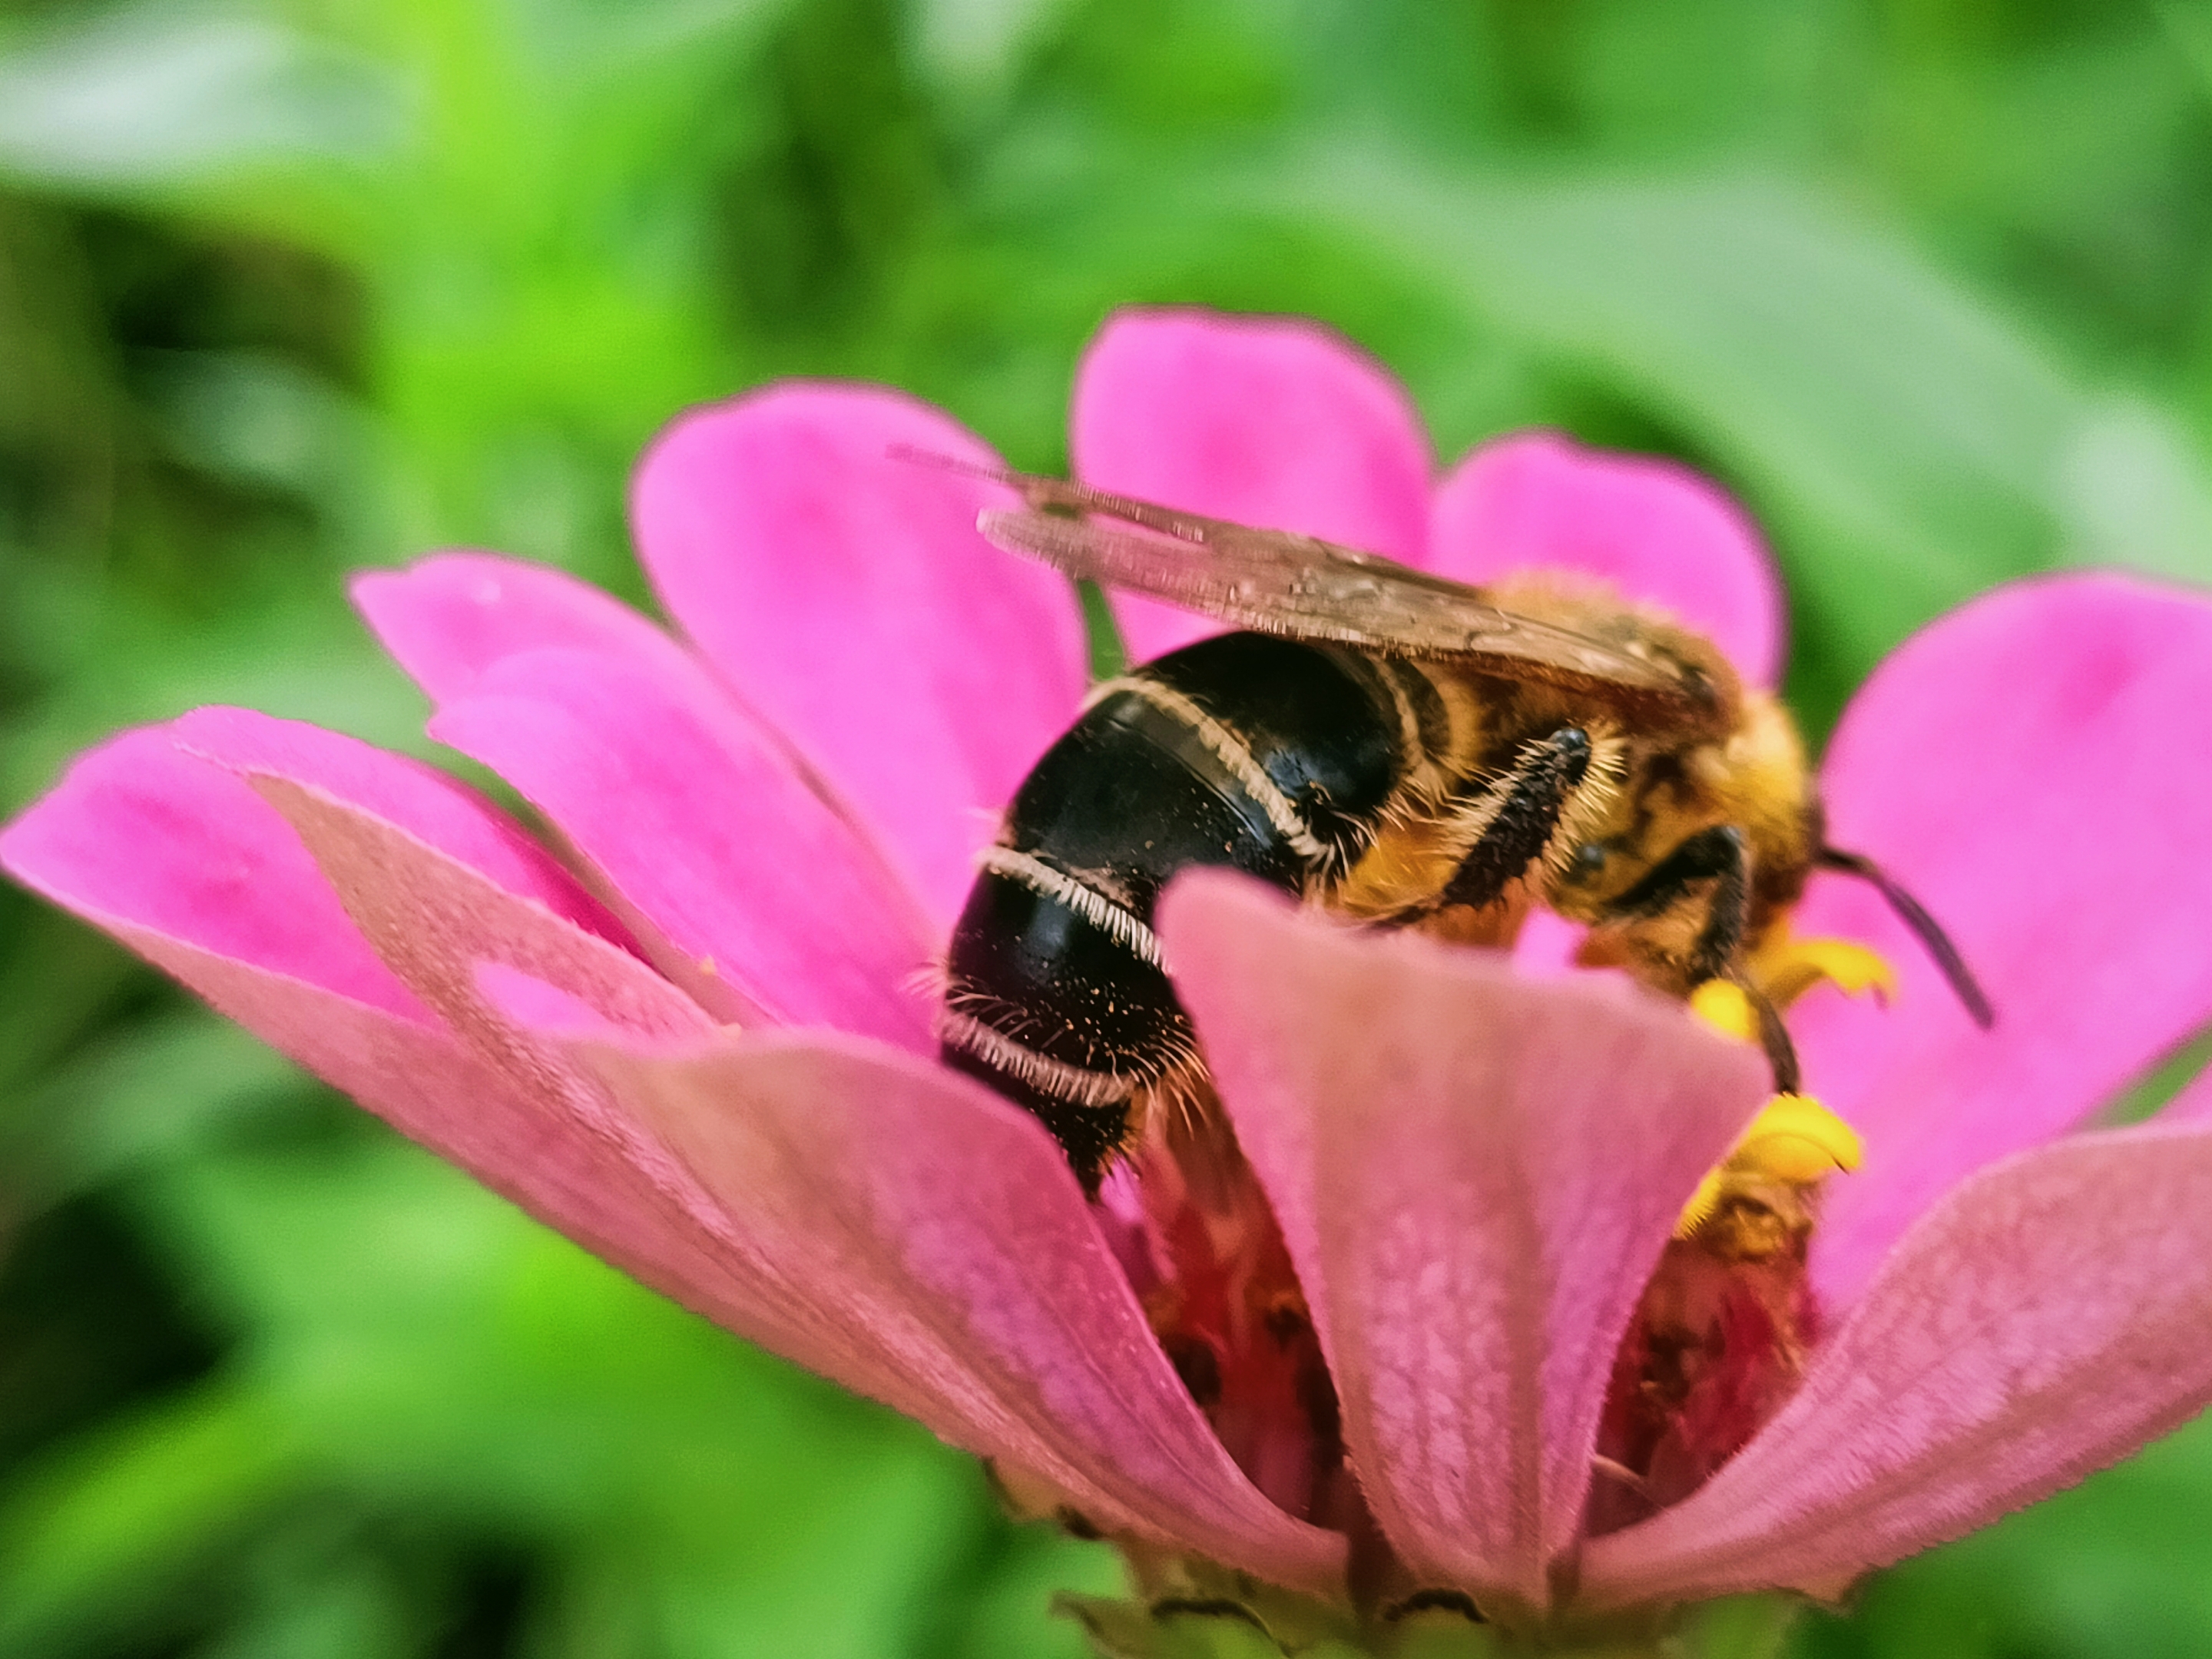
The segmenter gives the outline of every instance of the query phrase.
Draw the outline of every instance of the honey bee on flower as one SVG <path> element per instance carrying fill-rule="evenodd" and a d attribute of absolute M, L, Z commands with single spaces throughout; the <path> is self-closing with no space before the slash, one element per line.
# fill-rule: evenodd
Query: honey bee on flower
<path fill-rule="evenodd" d="M 2212 1095 L 2201 1084 L 2141 1128 L 2082 1129 L 2113 1092 L 2212 1014 L 2212 797 L 2173 757 L 2212 750 L 2212 604 L 2185 591 L 2095 574 L 2016 585 L 1935 623 L 1881 666 L 1847 712 L 1817 774 L 1827 844 L 1868 854 L 1942 921 L 2002 1017 L 1983 1030 L 1880 890 L 1816 872 L 1744 977 L 1778 1003 L 1820 1118 L 1780 1118 L 1753 1009 L 1708 996 L 1698 1014 L 1600 968 L 1532 905 L 1510 951 L 1344 928 L 1216 872 L 1170 885 L 1151 925 L 1220 1111 L 1214 1139 L 1160 1135 L 1089 1194 L 1036 1116 L 943 1065 L 917 969 L 938 960 L 1008 802 L 1085 697 L 1081 621 L 1062 579 L 991 546 L 976 517 L 1024 507 L 1005 485 L 891 458 L 907 447 L 993 471 L 998 460 L 947 418 L 895 392 L 793 384 L 687 416 L 646 457 L 632 503 L 641 555 L 680 636 L 550 569 L 463 554 L 362 579 L 361 609 L 435 705 L 431 734 L 505 777 L 557 833 L 556 853 L 441 774 L 333 734 L 239 710 L 202 710 L 96 749 L 0 838 L 12 874 L 108 930 L 336 1085 L 652 1285 L 988 1456 L 1010 1491 L 1121 1542 L 1147 1595 L 1290 1607 L 1352 1638 L 1413 1608 L 1475 1614 L 1530 1636 L 1663 1627 L 1669 1608 L 1759 1587 L 1819 1594 L 2071 1483 L 2212 1400 Z M 1073 471 L 1094 488 L 1366 549 L 1453 580 L 1493 586 L 1542 567 L 1581 574 L 1711 641 L 1746 685 L 1771 690 L 1782 653 L 1774 580 L 1749 523 L 1715 488 L 1678 469 L 1528 435 L 1490 444 L 1437 482 L 1403 396 L 1368 362 L 1310 325 L 1136 312 L 1109 324 L 1078 381 Z M 1693 1259 L 1724 1237 L 1786 1267 L 1749 1300 Z M 1139 659 L 1188 642 L 1202 624 L 1132 602 L 1120 614 Z M 1887 1007 L 1813 982 L 1872 976 L 1894 972 Z"/>

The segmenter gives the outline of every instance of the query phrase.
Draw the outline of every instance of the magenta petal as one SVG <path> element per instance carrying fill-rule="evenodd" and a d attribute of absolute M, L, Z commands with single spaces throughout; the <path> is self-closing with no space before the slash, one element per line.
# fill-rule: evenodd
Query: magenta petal
<path fill-rule="evenodd" d="M 566 870 L 518 827 L 477 793 L 431 767 L 323 728 L 238 708 L 210 708 L 188 713 L 170 727 L 176 747 L 241 775 L 270 775 L 327 792 L 408 832 L 478 872 L 501 889 L 533 902 L 574 925 L 608 939 L 623 939 L 623 930 Z"/>
<path fill-rule="evenodd" d="M 697 1045 L 714 1030 L 699 1007 L 639 962 L 374 814 L 289 778 L 259 773 L 252 784 L 293 825 L 360 927 L 392 968 L 493 1070 L 497 1081 L 489 1099 L 439 1097 L 437 1115 L 410 1115 L 373 1093 L 361 1096 L 398 1124 L 609 1259 L 734 1329 L 804 1359 L 813 1355 L 805 1288 L 762 1283 L 744 1268 L 743 1248 L 714 1202 L 566 1043 L 576 1030 L 659 1051 Z"/>
<path fill-rule="evenodd" d="M 1771 687 L 1780 675 L 1785 623 L 1780 581 L 1757 531 L 1740 507 L 1718 487 L 1686 468 L 1655 458 L 1586 449 L 1553 433 L 1531 432 L 1494 441 L 1473 450 L 1440 485 L 1434 506 L 1429 564 L 1441 574 L 1480 585 L 1527 568 L 1554 568 L 1602 579 L 1631 599 L 1656 606 L 1714 641 L 1749 682 Z"/>
<path fill-rule="evenodd" d="M 714 1259 L 711 1206 L 685 1210 L 679 1173 L 659 1154 L 668 1181 L 616 1145 L 605 1123 L 580 1116 L 509 1068 L 489 1066 L 448 1032 L 374 955 L 294 831 L 240 775 L 176 747 L 169 728 L 131 732 L 82 758 L 56 790 L 0 836 L 0 859 L 18 878 L 95 923 L 282 1052 L 543 1218 L 647 1280 L 720 1318 L 729 1311 Z M 506 906 L 529 910 L 604 960 L 650 977 L 623 954 L 453 862 Z M 211 745 L 228 726 L 244 750 L 252 719 L 223 710 L 200 721 L 199 739 Z M 345 739 L 297 738 L 295 762 L 326 743 L 323 761 L 346 765 Z M 403 812 L 415 784 L 369 778 L 368 790 Z M 451 837 L 458 827 L 438 804 L 424 828 Z M 288 729 L 273 721 L 258 759 L 270 762 Z"/>
<path fill-rule="evenodd" d="M 2212 1133 L 2152 1127 L 2039 1149 L 1972 1178 L 1910 1232 L 1842 1328 L 1819 1351 L 1801 1392 L 1741 1454 L 1689 1499 L 1644 1524 L 1593 1542 L 1584 1559 L 1584 1592 L 1601 1604 L 1694 1599 L 1776 1585 L 1830 1592 L 1853 1576 L 1973 1529 L 2075 1482 L 2190 1419 L 2212 1398 Z"/>
<path fill-rule="evenodd" d="M 689 415 L 665 431 L 642 461 L 634 487 L 634 517 L 642 558 L 668 609 L 750 706 L 789 738 L 868 822 L 945 922 L 957 912 L 974 878 L 973 860 L 1028 768 L 1075 715 L 1085 684 L 1087 647 L 1071 588 L 1054 572 L 989 547 L 974 528 L 979 508 L 1012 499 L 996 485 L 893 455 L 901 447 L 988 467 L 996 457 L 957 423 L 924 404 L 880 388 L 789 384 Z"/>
<path fill-rule="evenodd" d="M 1577 1534 L 1604 1391 L 1621 1334 L 1686 1198 L 1759 1105 L 1769 1085 L 1759 1055 L 1706 1032 L 1681 1011 L 1606 976 L 1523 981 L 1500 957 L 1408 939 L 1356 935 L 1304 918 L 1244 882 L 1192 877 L 1170 890 L 1163 913 L 1166 949 L 1232 1123 L 1276 1207 L 1340 1393 L 1346 1445 L 1370 1510 L 1419 1582 L 1545 1605 L 1549 1561 Z"/>
<path fill-rule="evenodd" d="M 524 1079 L 545 1084 L 544 1056 L 536 1045 L 517 1042 L 511 1021 L 477 988 L 484 964 L 497 964 L 556 990 L 621 1030 L 664 1041 L 696 1039 L 714 1028 L 699 1007 L 639 960 L 418 836 L 297 775 L 256 769 L 249 781 L 296 831 L 356 925 L 390 967 L 463 1038 Z"/>
<path fill-rule="evenodd" d="M 409 1022 L 326 989 L 210 952 L 149 929 L 109 921 L 107 930 L 263 1040 L 518 1205 L 647 1283 L 727 1323 L 730 1301 L 720 1283 L 708 1213 L 692 1214 L 595 1123 L 523 1085 L 512 1071 L 489 1065 L 445 1030 Z"/>
<path fill-rule="evenodd" d="M 1092 1522 L 1189 1549 L 1283 1583 L 1324 1589 L 1340 1583 L 1341 1539 L 1290 1518 L 1258 1494 L 1229 1460 L 1164 1357 L 1056 1146 L 1034 1120 L 965 1079 L 848 1039 L 775 1036 L 680 1058 L 585 1046 L 623 1103 L 653 1127 L 720 1202 L 750 1273 L 803 1292 L 812 1323 L 796 1357 L 920 1419 L 950 1442 L 1052 1483 Z"/>
<path fill-rule="evenodd" d="M 699 1013 L 644 968 L 386 824 L 308 787 L 265 777 L 256 781 L 287 814 L 396 968 L 536 1103 L 530 1124 L 475 1167 L 613 1259 L 736 1330 L 915 1416 L 957 1443 L 1010 1463 L 1068 1493 L 1094 1521 L 1193 1547 L 1290 1583 L 1326 1588 L 1338 1578 L 1340 1541 L 1275 1511 L 1233 1468 L 1160 1353 L 1056 1149 L 1034 1122 L 974 1087 L 881 1050 L 757 1043 L 676 1056 L 670 1041 L 703 1035 Z M 587 1190 L 600 1212 L 546 1201 L 546 1166 L 565 1171 L 579 1140 L 599 1158 Z M 583 1048 L 563 1039 L 580 1028 L 594 1034 Z M 662 1135 L 683 1150 L 680 1165 L 663 1151 Z"/>
<path fill-rule="evenodd" d="M 1124 310 L 1115 314 L 1088 348 L 1079 370 L 1070 424 L 1074 472 L 1092 485 L 1241 523 L 1314 535 L 1419 563 L 1426 548 L 1431 459 L 1425 435 L 1404 392 L 1389 373 L 1332 331 L 1306 321 L 1174 310 Z M 1164 605 L 1117 596 L 1114 604 L 1133 660 L 1143 660 L 1218 630 L 1218 626 Z"/>
<path fill-rule="evenodd" d="M 430 1023 L 430 1016 L 362 940 L 297 837 L 238 776 L 179 747 L 176 726 L 152 726 L 127 732 L 79 757 L 57 787 L 0 834 L 0 862 L 22 883 L 151 956 L 151 944 L 176 946 L 197 961 L 234 959 L 246 969 L 313 986 L 402 1022 Z"/>
<path fill-rule="evenodd" d="M 910 986 L 931 957 L 922 923 L 900 885 L 860 834 L 822 801 L 775 739 L 720 700 L 682 697 L 665 678 L 608 657 L 551 650 L 505 659 L 431 722 L 432 734 L 500 773 L 544 812 L 599 872 L 662 970 L 725 1017 L 844 1027 L 917 1049 L 929 1046 L 927 1003 Z"/>
<path fill-rule="evenodd" d="M 1977 1031 L 1917 945 L 1863 885 L 1829 877 L 1816 883 L 1796 922 L 1798 932 L 1866 939 L 1898 967 L 1903 994 L 1889 1011 L 1817 993 L 1792 1017 L 1810 1086 L 1865 1136 L 1865 1168 L 1833 1188 L 1815 1245 L 1814 1273 L 1832 1307 L 1844 1305 L 1911 1219 L 1969 1170 L 2075 1126 L 2212 1014 L 2212 772 L 2197 760 L 2212 753 L 2212 605 L 2198 595 L 2118 575 L 2082 575 L 2027 582 L 1986 595 L 1917 635 L 1882 665 L 1846 711 L 1822 771 L 1832 842 L 1880 860 L 1942 921 L 1987 987 L 1998 1014 L 1993 1032 Z"/>
<path fill-rule="evenodd" d="M 355 605 L 395 659 L 439 703 L 465 695 L 483 672 L 504 658 L 538 649 L 565 648 L 589 651 L 676 672 L 696 672 L 684 648 L 647 619 L 596 587 L 554 568 L 484 553 L 451 552 L 425 558 L 403 570 L 362 572 L 350 584 Z"/>

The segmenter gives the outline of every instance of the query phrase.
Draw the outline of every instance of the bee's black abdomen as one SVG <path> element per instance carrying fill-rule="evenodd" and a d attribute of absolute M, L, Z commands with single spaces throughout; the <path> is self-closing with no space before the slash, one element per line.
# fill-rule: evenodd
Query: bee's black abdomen
<path fill-rule="evenodd" d="M 1299 860 L 1258 805 L 1192 729 L 1133 689 L 1114 691 L 1098 702 L 1045 754 L 1018 793 L 1008 817 L 1006 840 L 1021 851 L 1043 851 L 1060 867 L 1104 877 L 1106 890 L 1122 897 L 1146 921 L 1159 890 L 1174 873 L 1194 863 L 1235 867 L 1279 886 L 1296 887 L 1302 875 Z"/>
<path fill-rule="evenodd" d="M 1121 1141 L 1134 1094 L 1188 1065 L 1192 1034 L 1163 969 L 1151 925 L 1159 891 L 1176 872 L 1195 865 L 1235 868 L 1293 893 L 1356 857 L 1409 763 L 1404 705 L 1375 667 L 1347 652 L 1253 635 L 1224 635 L 1174 653 L 1106 689 L 1023 783 L 953 934 L 942 1031 L 947 1061 L 985 1080 L 1046 1121 L 1088 1183 Z"/>
<path fill-rule="evenodd" d="M 956 935 L 953 970 L 967 983 L 1007 1006 L 993 1022 L 1033 1052 L 1065 1066 L 1125 1073 L 1132 1060 L 1162 1052 L 1188 1033 L 1181 1012 L 1161 995 L 1157 951 L 1136 917 L 1117 911 L 1042 859 L 1014 860 L 999 853 L 973 888 Z"/>
<path fill-rule="evenodd" d="M 1340 858 L 1363 843 L 1399 783 L 1408 758 L 1401 753 L 1406 736 L 1378 663 L 1305 643 L 1257 634 L 1228 635 L 1163 658 L 1146 670 L 1146 678 L 1186 696 L 1236 732 L 1269 779 L 1294 807 L 1312 835 Z M 1407 677 L 1431 702 L 1437 694 L 1416 672 Z"/>

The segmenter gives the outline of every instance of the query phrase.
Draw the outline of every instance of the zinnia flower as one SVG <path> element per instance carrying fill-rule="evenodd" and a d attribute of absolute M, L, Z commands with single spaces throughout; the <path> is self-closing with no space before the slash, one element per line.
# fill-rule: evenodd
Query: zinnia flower
<path fill-rule="evenodd" d="M 2195 1086 L 2147 1127 L 2083 1128 L 2128 1082 L 2212 1016 L 2212 605 L 2117 574 L 2057 577 L 2000 590 L 1929 628 L 1883 665 L 1844 714 L 1820 777 L 1835 841 L 1875 854 L 1936 911 L 1989 986 L 1999 1024 L 1977 1030 L 1905 930 L 1862 886 L 1818 878 L 1796 926 L 1870 943 L 1898 971 L 1888 1008 L 1815 990 L 1792 1013 L 1809 1086 L 1863 1134 L 1864 1166 L 1822 1194 L 1802 1378 L 1712 1478 L 1647 1518 L 1591 1535 L 1593 1468 L 1618 1357 L 1686 1205 L 1767 1097 L 1761 1055 L 1607 974 L 1528 974 L 1498 954 L 1346 932 L 1218 875 L 1179 883 L 1158 920 L 1167 958 L 1311 1316 L 1352 1497 L 1232 1455 L 1147 1324 L 1127 1217 L 1086 1200 L 1059 1148 L 1029 1115 L 937 1063 L 920 969 L 933 960 L 1006 800 L 1084 694 L 1084 632 L 1065 584 L 985 545 L 973 526 L 996 486 L 888 459 L 900 447 L 988 465 L 988 451 L 941 414 L 881 389 L 788 384 L 684 417 L 645 458 L 633 501 L 640 552 L 682 639 L 555 571 L 465 552 L 359 580 L 360 608 L 435 704 L 431 734 L 506 778 L 544 817 L 543 843 L 443 774 L 335 734 L 237 709 L 204 709 L 95 749 L 0 840 L 16 878 L 99 925 L 341 1090 L 650 1285 L 989 1457 L 1010 1488 L 1124 1540 L 1148 1590 L 1249 1597 L 1272 1585 L 1372 1608 L 1380 1585 L 1534 1629 L 1771 1586 L 1819 1594 L 2058 1489 L 2187 1419 L 2212 1395 L 2212 1087 Z M 1376 368 L 1310 325 L 1140 312 L 1109 323 L 1078 380 L 1073 459 L 1088 481 L 1224 517 L 1330 536 L 1471 580 L 1547 563 L 1601 576 L 1711 634 L 1754 684 L 1771 684 L 1782 653 L 1779 596 L 1755 532 L 1720 492 L 1679 468 L 1524 435 L 1484 447 L 1437 483 L 1406 398 Z M 1140 657 L 1203 630 L 1188 617 L 1133 603 L 1121 615 Z"/>

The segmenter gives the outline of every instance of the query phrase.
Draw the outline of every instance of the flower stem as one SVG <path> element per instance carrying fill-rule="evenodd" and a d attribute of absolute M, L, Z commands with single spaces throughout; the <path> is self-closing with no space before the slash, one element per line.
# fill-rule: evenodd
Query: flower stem
<path fill-rule="evenodd" d="M 1778 1659 L 1800 1607 L 1781 1598 L 1747 1598 L 1698 1607 L 1662 1630 L 1630 1628 L 1572 1637 L 1512 1632 L 1447 1615 L 1426 1613 L 1394 1624 L 1355 1628 L 1348 1622 L 1325 1621 L 1329 1627 L 1285 1620 L 1280 1607 L 1261 1609 L 1229 1599 L 1164 1598 L 1151 1603 L 1063 1595 L 1057 1608 L 1082 1625 L 1101 1659 Z"/>

